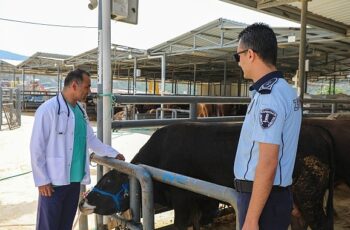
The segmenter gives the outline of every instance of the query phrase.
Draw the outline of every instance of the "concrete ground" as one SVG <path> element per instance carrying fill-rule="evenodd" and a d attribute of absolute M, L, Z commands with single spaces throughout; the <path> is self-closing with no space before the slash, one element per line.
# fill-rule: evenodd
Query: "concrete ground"
<path fill-rule="evenodd" d="M 20 128 L 12 130 L 8 130 L 4 125 L 0 133 L 1 158 L 0 163 L 0 230 L 24 230 L 35 229 L 36 217 L 36 211 L 38 196 L 37 188 L 34 185 L 31 171 L 29 147 L 31 132 L 34 119 L 33 115 L 22 115 L 22 124 Z M 112 134 L 112 146 L 125 155 L 126 161 L 130 161 L 144 143 L 146 142 L 153 131 L 148 129 L 132 129 L 132 133 L 128 131 L 121 131 Z M 91 167 L 92 183 L 87 189 L 96 183 L 96 168 Z M 95 225 L 94 222 L 95 220 L 94 215 L 89 215 L 89 229 L 94 229 Z M 79 229 L 77 223 L 75 229 Z"/>

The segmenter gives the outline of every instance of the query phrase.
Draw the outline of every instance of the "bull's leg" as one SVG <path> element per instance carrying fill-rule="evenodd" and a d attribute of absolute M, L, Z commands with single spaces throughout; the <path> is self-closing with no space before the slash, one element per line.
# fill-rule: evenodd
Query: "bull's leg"
<path fill-rule="evenodd" d="M 307 230 L 307 226 L 308 227 L 303 218 L 298 207 L 294 204 L 293 207 L 291 218 L 291 229 L 294 230 Z"/>
<path fill-rule="evenodd" d="M 177 230 L 187 230 L 187 227 L 192 223 L 191 218 L 193 217 L 191 214 L 195 204 L 194 204 L 193 200 L 188 196 L 189 192 L 184 191 L 176 188 L 172 188 L 170 193 L 171 195 L 172 205 L 174 209 L 174 226 L 175 226 Z"/>
<path fill-rule="evenodd" d="M 328 227 L 328 222 L 327 217 L 324 211 L 323 202 L 325 194 L 329 181 L 329 168 L 315 158 L 311 157 L 305 157 L 303 164 L 303 170 L 299 176 L 296 182 L 293 186 L 293 194 L 296 205 L 298 206 L 302 215 L 306 222 L 312 229 L 317 230 L 326 230 Z"/>

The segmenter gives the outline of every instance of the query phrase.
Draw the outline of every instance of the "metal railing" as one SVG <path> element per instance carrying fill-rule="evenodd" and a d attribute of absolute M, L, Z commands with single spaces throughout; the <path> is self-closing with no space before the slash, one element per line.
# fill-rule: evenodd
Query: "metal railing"
<path fill-rule="evenodd" d="M 137 178 L 141 185 L 142 195 L 142 207 L 143 227 L 139 226 L 140 218 L 138 214 L 140 211 L 140 207 L 138 203 L 138 192 L 136 179 L 130 182 L 130 206 L 133 216 L 133 221 L 128 221 L 116 215 L 112 216 L 119 225 L 133 229 L 154 230 L 154 215 L 153 192 L 153 183 L 151 178 L 160 182 L 213 198 L 230 204 L 234 209 L 236 213 L 236 222 L 237 230 L 239 225 L 237 211 L 237 193 L 231 188 L 204 181 L 179 174 L 163 170 L 153 167 L 145 165 L 136 165 L 120 161 L 114 159 L 101 157 L 94 155 L 92 161 L 117 170 L 121 172 Z"/>
<path fill-rule="evenodd" d="M 11 129 L 16 128 L 21 126 L 21 103 L 20 90 L 17 88 L 12 88 L 0 87 L 0 129 L 1 131 L 3 125 L 8 125 L 9 129 Z M 4 122 L 4 117 L 6 121 L 6 123 L 4 123 Z"/>
<path fill-rule="evenodd" d="M 245 116 L 234 116 L 212 117 L 207 117 L 205 118 L 197 116 L 197 103 L 212 104 L 248 104 L 252 100 L 248 97 L 225 97 L 181 96 L 150 96 L 128 95 L 118 95 L 116 98 L 116 103 L 121 104 L 190 104 L 189 114 L 189 118 L 177 118 L 177 114 L 171 110 L 173 119 L 158 119 L 134 120 L 112 121 L 112 129 L 117 129 L 139 127 L 144 127 L 161 126 L 185 122 L 188 121 L 211 122 L 238 121 L 243 121 Z M 307 104 L 329 104 L 332 106 L 325 112 L 325 108 L 317 107 L 313 110 L 317 109 L 324 112 L 310 112 L 304 114 L 305 117 L 324 117 L 337 112 L 340 104 L 350 104 L 350 100 L 326 99 L 303 99 L 303 105 Z M 303 110 L 309 110 L 309 107 L 304 107 Z M 159 111 L 167 109 L 159 108 Z M 159 117 L 157 109 L 156 117 Z M 180 111 L 184 113 L 188 111 Z"/>
<path fill-rule="evenodd" d="M 118 217 L 114 217 L 119 224 L 127 226 L 132 226 L 133 229 L 154 230 L 154 214 L 153 191 L 153 183 L 150 175 L 143 167 L 136 165 L 113 159 L 109 158 L 101 157 L 94 155 L 92 158 L 93 161 L 104 166 L 116 169 L 118 171 L 126 174 L 132 176 L 130 184 L 130 207 L 132 211 L 133 217 L 133 221 L 131 222 Z M 138 223 L 140 223 L 140 208 L 138 198 L 139 197 L 138 190 L 139 192 L 138 186 L 134 178 L 136 178 L 140 183 L 141 187 L 143 227 L 142 229 Z"/>
<path fill-rule="evenodd" d="M 177 112 L 173 112 L 174 119 L 156 119 L 138 120 L 134 120 L 112 121 L 112 128 L 116 129 L 138 127 L 145 127 L 160 126 L 172 124 L 181 123 L 187 121 L 203 121 L 207 122 L 232 121 L 243 121 L 244 116 L 233 116 L 213 117 L 199 118 L 197 115 L 197 104 L 201 103 L 208 104 L 247 104 L 251 101 L 249 97 L 220 97 L 186 96 L 150 96 L 128 95 L 119 95 L 115 98 L 115 102 L 119 104 L 189 104 L 190 109 L 188 111 L 184 110 L 178 112 L 185 112 L 189 113 L 189 118 L 177 118 Z"/>

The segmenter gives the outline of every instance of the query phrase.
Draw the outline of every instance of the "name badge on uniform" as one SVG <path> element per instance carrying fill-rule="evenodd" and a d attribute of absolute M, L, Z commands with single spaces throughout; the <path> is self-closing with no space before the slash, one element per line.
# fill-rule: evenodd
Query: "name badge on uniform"
<path fill-rule="evenodd" d="M 268 108 L 266 109 L 261 110 L 260 115 L 260 119 L 259 119 L 261 127 L 265 129 L 271 127 L 276 119 L 277 115 L 278 114 L 271 109 Z"/>

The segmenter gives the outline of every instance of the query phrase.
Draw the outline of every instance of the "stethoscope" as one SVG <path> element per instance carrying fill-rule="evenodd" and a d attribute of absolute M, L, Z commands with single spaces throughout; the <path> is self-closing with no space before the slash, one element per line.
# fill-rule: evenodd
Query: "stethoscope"
<path fill-rule="evenodd" d="M 58 94 L 56 98 L 58 105 L 58 110 L 57 114 L 60 115 L 61 111 L 61 105 L 59 101 L 59 96 Z M 70 110 L 67 102 L 63 95 L 61 94 L 66 106 L 68 113 L 68 119 L 70 116 Z M 85 113 L 78 103 L 76 104 L 84 116 L 85 119 Z"/>

